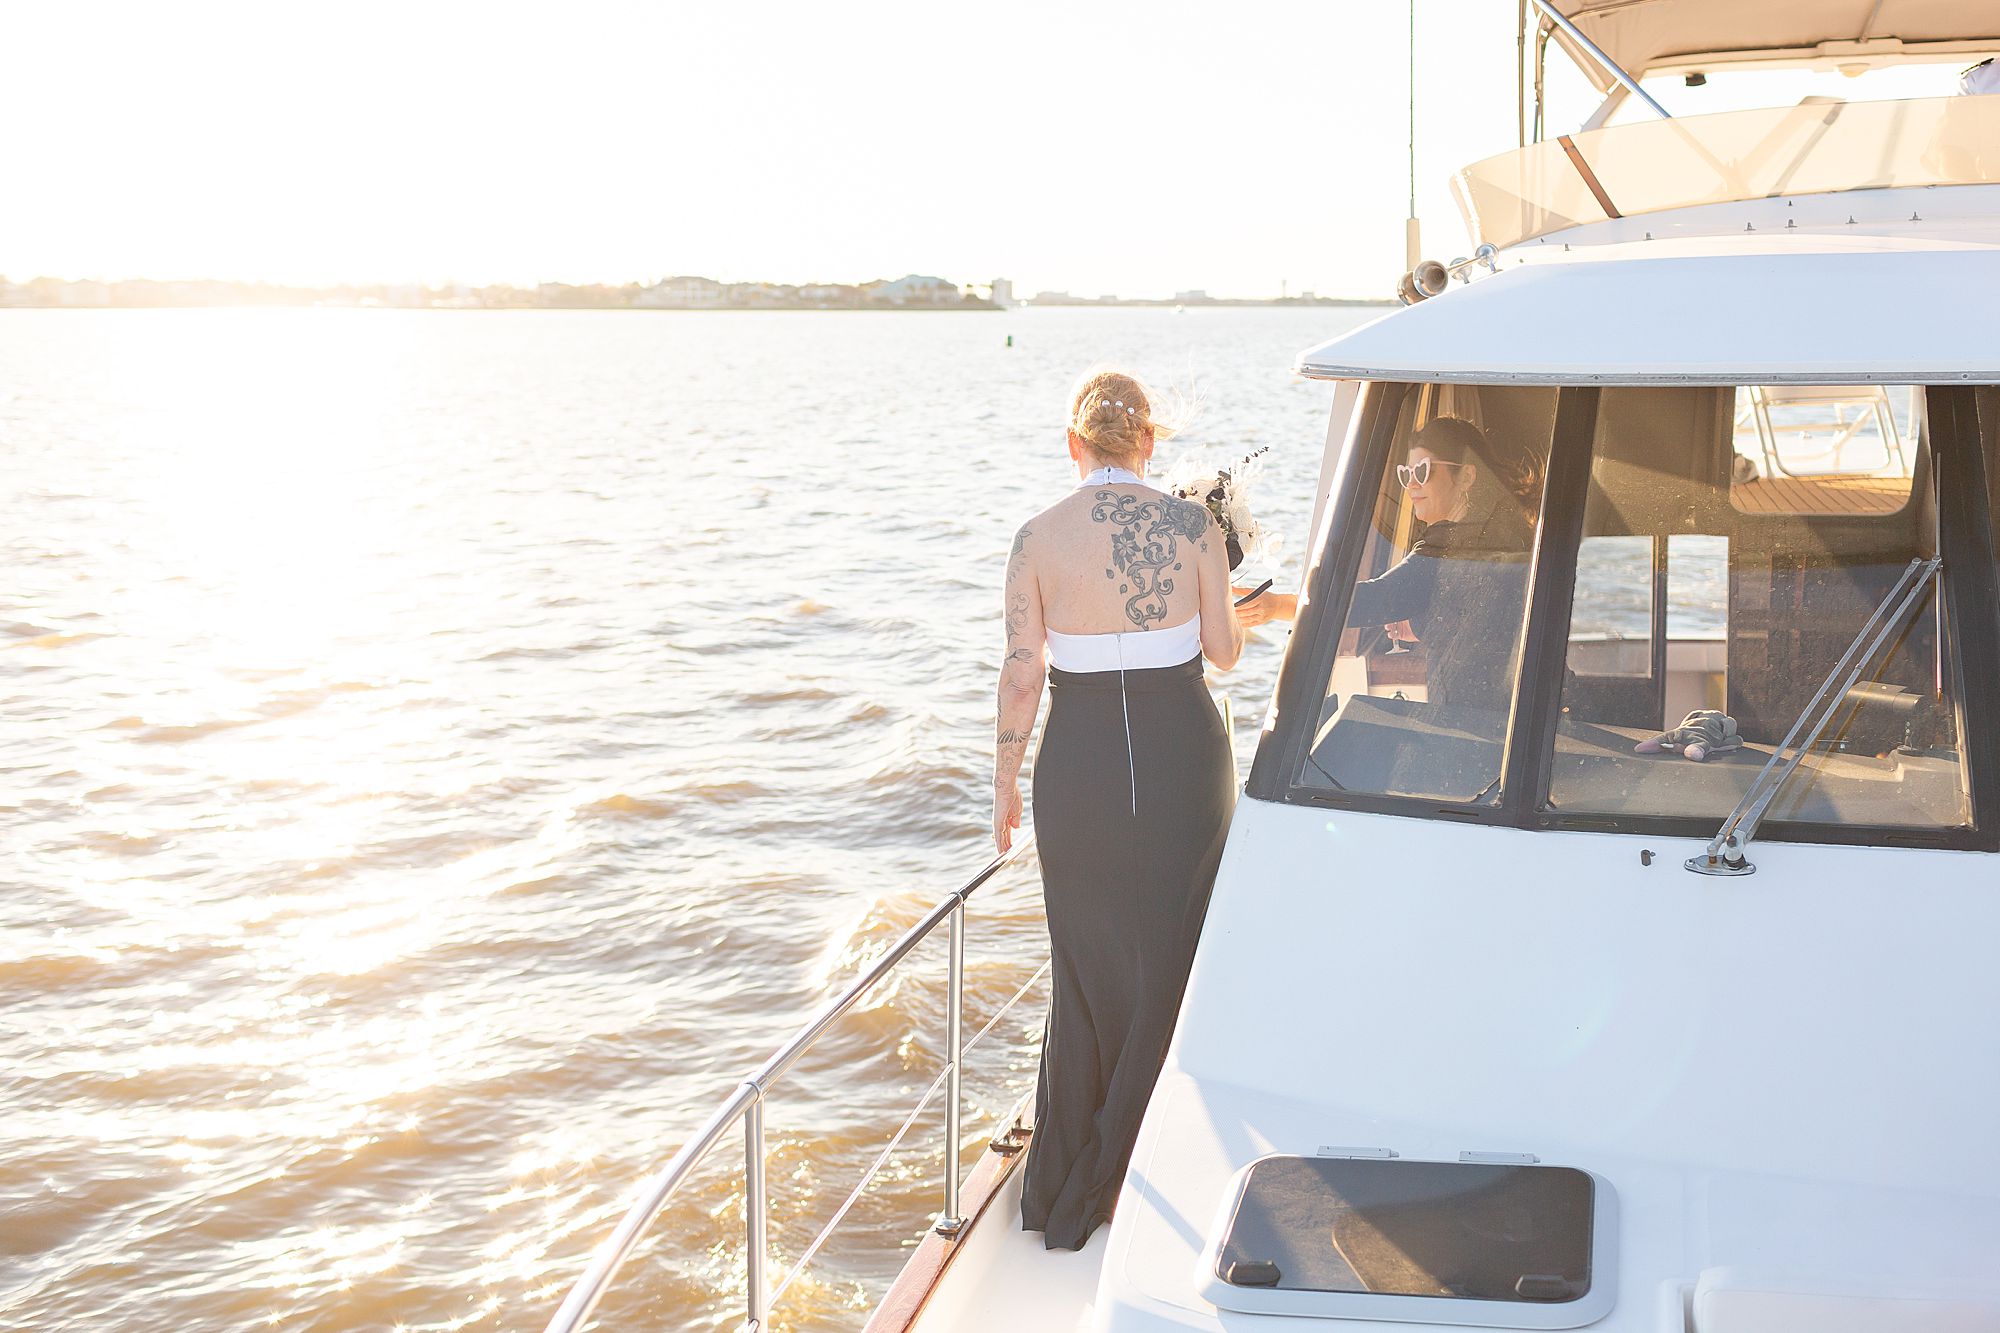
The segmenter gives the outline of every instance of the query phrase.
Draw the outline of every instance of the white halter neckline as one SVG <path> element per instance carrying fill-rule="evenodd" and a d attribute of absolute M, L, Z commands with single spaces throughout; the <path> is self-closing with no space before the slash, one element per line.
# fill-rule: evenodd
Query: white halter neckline
<path fill-rule="evenodd" d="M 1101 467 L 1086 475 L 1078 484 L 1079 489 L 1112 483 L 1145 484 L 1141 477 L 1126 469 L 1119 467 Z"/>

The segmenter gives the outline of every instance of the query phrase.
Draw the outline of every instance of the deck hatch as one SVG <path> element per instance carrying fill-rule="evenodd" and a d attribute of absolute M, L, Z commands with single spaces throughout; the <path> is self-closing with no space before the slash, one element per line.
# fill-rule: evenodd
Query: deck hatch
<path fill-rule="evenodd" d="M 1569 1167 L 1506 1162 L 1281 1156 L 1264 1157 L 1238 1174 L 1205 1261 L 1205 1295 L 1221 1308 L 1252 1312 L 1526 1328 L 1575 1328 L 1601 1317 L 1611 1306 L 1613 1210 L 1609 1188 L 1590 1172 Z"/>

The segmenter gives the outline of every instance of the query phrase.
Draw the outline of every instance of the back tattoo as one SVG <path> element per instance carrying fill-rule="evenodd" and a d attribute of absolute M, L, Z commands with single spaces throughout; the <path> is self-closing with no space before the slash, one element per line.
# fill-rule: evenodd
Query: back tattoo
<path fill-rule="evenodd" d="M 1205 552 L 1208 512 L 1202 505 L 1165 495 L 1144 496 L 1105 489 L 1095 492 L 1091 515 L 1094 522 L 1116 524 L 1111 540 L 1112 568 L 1105 569 L 1106 579 L 1123 577 L 1119 591 L 1127 596 L 1126 615 L 1140 630 L 1168 616 L 1167 599 L 1177 586 L 1170 573 L 1182 570 L 1179 545 L 1182 540 L 1198 543 Z"/>

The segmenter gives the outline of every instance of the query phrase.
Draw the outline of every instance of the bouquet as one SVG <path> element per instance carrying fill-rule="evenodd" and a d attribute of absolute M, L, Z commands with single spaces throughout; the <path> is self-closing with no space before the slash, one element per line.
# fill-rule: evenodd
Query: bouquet
<path fill-rule="evenodd" d="M 1250 557 L 1272 558 L 1279 540 L 1265 531 L 1251 512 L 1245 495 L 1261 469 L 1260 457 L 1269 450 L 1266 446 L 1222 468 L 1210 468 L 1191 456 L 1180 459 L 1168 470 L 1167 489 L 1176 497 L 1201 503 L 1215 519 L 1226 541 L 1230 571 L 1234 571 Z"/>

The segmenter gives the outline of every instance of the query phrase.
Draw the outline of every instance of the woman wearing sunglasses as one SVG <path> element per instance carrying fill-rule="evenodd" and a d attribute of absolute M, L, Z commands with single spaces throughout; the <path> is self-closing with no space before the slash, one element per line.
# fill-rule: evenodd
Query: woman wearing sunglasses
<path fill-rule="evenodd" d="M 1505 710 L 1526 587 L 1527 562 L 1541 487 L 1541 462 L 1527 451 L 1498 445 L 1469 421 L 1441 416 L 1416 430 L 1395 475 L 1424 531 L 1408 553 L 1383 575 L 1356 584 L 1346 623 L 1354 627 L 1382 627 L 1392 641 L 1426 644 L 1426 691 L 1428 702 Z M 1246 627 L 1295 614 L 1296 597 L 1269 593 L 1247 602 L 1237 613 Z"/>

